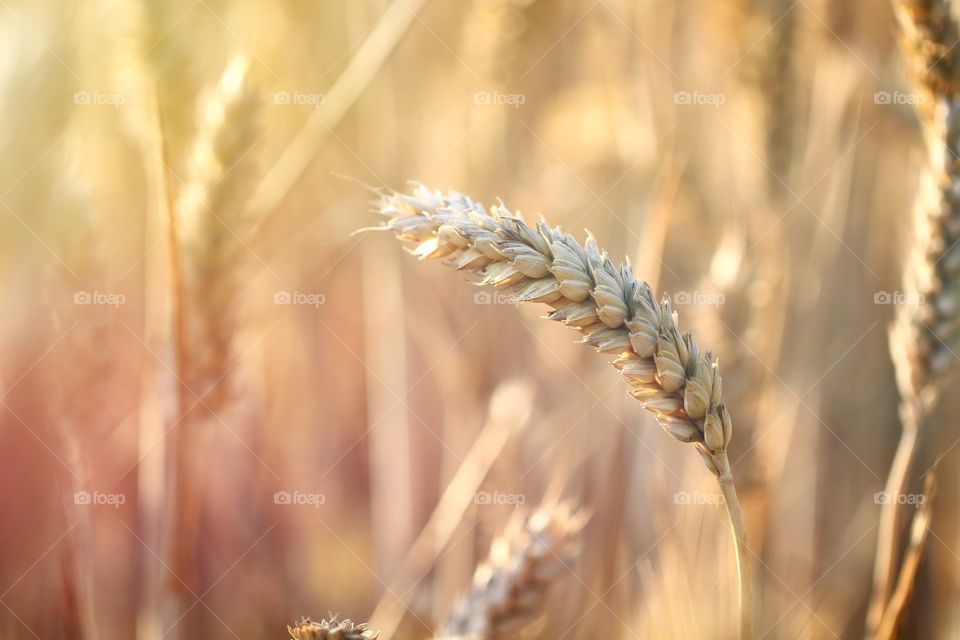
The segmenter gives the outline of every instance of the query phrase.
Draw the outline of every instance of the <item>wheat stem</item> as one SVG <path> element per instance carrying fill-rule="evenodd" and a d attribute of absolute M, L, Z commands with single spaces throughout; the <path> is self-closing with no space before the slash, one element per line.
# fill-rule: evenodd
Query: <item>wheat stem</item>
<path fill-rule="evenodd" d="M 746 528 L 741 507 L 733 480 L 726 451 L 714 457 L 721 474 L 717 477 L 727 510 L 736 553 L 739 588 L 739 601 L 741 638 L 752 638 L 754 634 L 753 629 L 753 594 L 751 568 Z"/>
<path fill-rule="evenodd" d="M 926 478 L 923 496 L 924 500 L 912 522 L 909 543 L 898 578 L 875 635 L 875 640 L 893 640 L 905 611 L 913 590 L 913 585 L 922 560 L 924 550 L 930 531 L 932 515 L 932 503 L 935 492 L 935 470 L 931 470 Z"/>
<path fill-rule="evenodd" d="M 630 387 L 630 391 L 674 438 L 694 445 L 706 467 L 719 478 L 732 483 L 725 453 L 732 436 L 732 418 L 721 400 L 721 381 L 717 362 L 710 352 L 702 353 L 690 332 L 680 334 L 678 318 L 667 295 L 659 301 L 647 284 L 636 280 L 629 264 L 617 266 L 598 247 L 592 235 L 582 246 L 568 233 L 541 220 L 534 226 L 527 225 L 519 212 L 512 212 L 501 203 L 488 209 L 467 196 L 455 192 L 443 193 L 417 185 L 410 194 L 383 192 L 377 209 L 387 220 L 384 227 L 413 247 L 411 251 L 422 259 L 443 259 L 458 269 L 476 273 L 481 283 L 507 292 L 513 302 L 541 302 L 553 308 L 547 317 L 584 333 L 583 343 L 593 346 L 598 352 L 618 356 L 613 363 Z M 742 579 L 750 580 L 743 522 L 734 522 L 741 509 L 732 492 L 728 511 L 735 532 L 739 534 L 737 560 Z M 750 616 L 750 584 L 740 585 L 745 618 Z M 743 624 L 742 638 L 751 638 L 751 624 Z"/>
<path fill-rule="evenodd" d="M 250 212 L 258 220 L 256 229 L 262 228 L 271 213 L 296 184 L 316 157 L 323 143 L 362 94 L 395 49 L 429 0 L 394 0 L 357 50 L 357 52 L 326 94 L 322 105 L 313 112 L 284 150 L 260 183 L 251 199 Z"/>

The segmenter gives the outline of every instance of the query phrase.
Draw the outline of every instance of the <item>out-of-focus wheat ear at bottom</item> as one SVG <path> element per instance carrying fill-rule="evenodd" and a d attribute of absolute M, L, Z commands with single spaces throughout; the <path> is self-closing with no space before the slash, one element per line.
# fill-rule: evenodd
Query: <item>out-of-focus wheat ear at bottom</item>
<path fill-rule="evenodd" d="M 366 624 L 355 624 L 350 619 L 340 620 L 335 616 L 328 620 L 314 621 L 309 618 L 304 618 L 293 626 L 288 626 L 287 629 L 291 637 L 295 640 L 376 640 L 379 635 L 375 632 L 367 629 Z"/>
<path fill-rule="evenodd" d="M 732 417 L 721 402 L 721 381 L 717 361 L 709 351 L 702 352 L 690 332 L 680 333 L 678 318 L 667 295 L 659 300 L 647 284 L 636 279 L 629 264 L 615 265 L 590 234 L 583 245 L 559 227 L 550 227 L 543 219 L 529 226 L 519 212 L 510 211 L 502 203 L 486 208 L 464 194 L 431 190 L 416 184 L 410 194 L 383 191 L 376 210 L 388 219 L 383 225 L 409 246 L 412 253 L 424 260 L 442 259 L 455 268 L 476 273 L 479 284 L 500 288 L 520 302 L 539 302 L 553 307 L 546 317 L 582 332 L 582 343 L 593 346 L 599 352 L 616 356 L 613 363 L 630 387 L 630 394 L 641 401 L 670 435 L 683 442 L 695 444 L 707 467 L 716 475 L 723 473 L 715 457 L 727 450 L 732 434 Z"/>
<path fill-rule="evenodd" d="M 579 551 L 580 534 L 588 518 L 585 512 L 573 508 L 569 503 L 546 504 L 524 519 L 515 518 L 492 544 L 489 558 L 475 570 L 472 589 L 458 603 L 437 640 L 489 640 L 512 637 L 521 632 L 541 617 L 544 611 L 548 589 L 568 572 Z"/>

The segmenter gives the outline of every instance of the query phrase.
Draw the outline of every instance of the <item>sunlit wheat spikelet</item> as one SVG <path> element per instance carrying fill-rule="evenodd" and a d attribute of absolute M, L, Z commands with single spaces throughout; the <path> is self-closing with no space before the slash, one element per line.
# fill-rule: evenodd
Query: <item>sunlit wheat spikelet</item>
<path fill-rule="evenodd" d="M 238 56 L 228 64 L 218 84 L 206 102 L 191 160 L 189 182 L 185 185 L 176 207 L 182 249 L 189 352 L 187 365 L 188 385 L 195 394 L 203 397 L 205 406 L 213 410 L 223 403 L 227 386 L 224 380 L 229 369 L 235 319 L 236 265 L 243 247 L 242 237 L 248 222 L 244 215 L 255 165 L 249 153 L 258 133 L 257 114 L 258 97 L 247 84 L 247 59 Z"/>
<path fill-rule="evenodd" d="M 907 490 L 919 445 L 920 431 L 924 431 L 947 373 L 954 367 L 960 343 L 960 247 L 960 143 L 960 67 L 956 48 L 960 31 L 951 3 L 944 0 L 898 0 L 894 5 L 901 32 L 901 44 L 920 92 L 918 99 L 928 157 L 914 205 L 914 234 L 904 270 L 904 299 L 899 301 L 890 335 L 890 348 L 899 387 L 902 433 L 886 484 L 887 494 L 897 496 Z M 873 633 L 882 625 L 893 630 L 902 610 L 887 605 L 900 564 L 901 509 L 895 501 L 883 505 L 874 571 L 874 590 L 868 614 L 868 627 Z"/>
<path fill-rule="evenodd" d="M 900 388 L 916 396 L 939 381 L 956 360 L 954 353 L 960 348 L 960 321 L 957 316 L 960 305 L 960 207 L 960 168 L 956 159 L 960 153 L 960 69 L 955 48 L 960 32 L 949 2 L 902 0 L 896 4 L 904 48 L 922 94 L 919 105 L 929 157 L 927 169 L 922 176 L 915 209 L 916 232 L 905 274 L 905 290 L 916 297 L 898 306 L 892 342 L 899 359 L 897 365 Z"/>
<path fill-rule="evenodd" d="M 487 210 L 467 196 L 454 192 L 443 194 L 417 185 L 412 194 L 386 193 L 379 204 L 380 213 L 388 217 L 386 225 L 401 240 L 415 245 L 413 253 L 423 259 L 444 259 L 455 268 L 476 272 L 482 285 L 492 285 L 523 302 L 542 302 L 554 308 L 547 317 L 583 332 L 583 342 L 604 353 L 618 356 L 614 362 L 631 389 L 630 393 L 655 415 L 665 430 L 681 442 L 695 443 L 709 469 L 719 476 L 721 471 L 713 455 L 725 452 L 732 434 L 732 417 L 721 402 L 721 381 L 716 361 L 710 352 L 702 353 L 690 333 L 680 334 L 677 317 L 667 296 L 660 301 L 646 284 L 635 279 L 629 265 L 615 266 L 591 236 L 582 247 L 571 235 L 540 220 L 533 228 L 500 203 Z"/>
<path fill-rule="evenodd" d="M 367 629 L 365 624 L 356 624 L 349 620 L 338 620 L 335 616 L 328 620 L 314 621 L 306 617 L 294 626 L 287 627 L 289 633 L 294 640 L 375 640 L 379 634 Z"/>
<path fill-rule="evenodd" d="M 476 569 L 472 590 L 459 602 L 440 636 L 443 640 L 486 640 L 511 637 L 524 629 L 542 615 L 547 591 L 569 568 L 578 551 L 577 542 L 587 517 L 583 511 L 575 511 L 567 502 L 543 507 L 523 520 L 515 518 L 501 535 L 493 542 L 488 560 Z"/>

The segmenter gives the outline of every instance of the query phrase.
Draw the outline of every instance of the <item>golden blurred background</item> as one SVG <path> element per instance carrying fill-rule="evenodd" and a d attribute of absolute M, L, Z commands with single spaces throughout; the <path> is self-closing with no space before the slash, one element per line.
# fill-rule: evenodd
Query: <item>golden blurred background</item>
<path fill-rule="evenodd" d="M 613 258 L 630 258 L 639 277 L 672 296 L 685 326 L 719 357 L 735 425 L 731 455 L 753 551 L 758 638 L 858 638 L 863 634 L 883 485 L 898 436 L 897 397 L 886 337 L 898 291 L 908 215 L 922 157 L 921 138 L 887 3 L 873 0 L 675 0 L 351 0 L 87 0 L 80 2 L 0 0 L 0 136 L 0 286 L 3 290 L 0 440 L 0 635 L 4 638 L 280 638 L 295 618 L 335 613 L 393 631 L 387 638 L 426 638 L 442 622 L 513 510 L 531 508 L 554 490 L 592 512 L 576 559 L 528 638 L 727 638 L 735 634 L 736 594 L 729 535 L 710 474 L 627 395 L 615 371 L 532 305 L 517 308 L 464 283 L 464 276 L 410 260 L 388 234 L 352 232 L 379 223 L 365 186 L 404 189 L 408 179 L 546 217 L 582 238 L 587 227 Z M 960 633 L 956 436 L 945 427 L 927 448 L 944 454 L 932 532 L 902 638 L 956 638 Z M 942 425 L 960 417 L 948 393 Z"/>

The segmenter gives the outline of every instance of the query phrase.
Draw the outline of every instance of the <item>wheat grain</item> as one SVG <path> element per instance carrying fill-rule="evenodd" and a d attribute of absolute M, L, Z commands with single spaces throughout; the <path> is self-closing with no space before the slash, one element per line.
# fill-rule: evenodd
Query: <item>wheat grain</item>
<path fill-rule="evenodd" d="M 939 395 L 939 387 L 957 360 L 956 352 L 960 345 L 960 320 L 957 313 L 960 302 L 960 180 L 960 168 L 956 159 L 960 153 L 960 67 L 955 50 L 960 31 L 951 3 L 941 0 L 897 0 L 894 5 L 902 33 L 901 43 L 920 92 L 919 111 L 922 117 L 928 157 L 914 205 L 914 235 L 904 272 L 904 289 L 910 303 L 898 305 L 890 335 L 890 348 L 900 393 L 901 436 L 886 484 L 888 495 L 901 495 L 909 482 L 921 432 Z M 883 505 L 874 571 L 874 588 L 867 620 L 868 629 L 875 632 L 880 624 L 892 590 L 900 555 L 900 504 L 895 500 Z"/>
<path fill-rule="evenodd" d="M 305 618 L 293 626 L 287 626 L 289 634 L 296 640 L 374 640 L 378 638 L 378 634 L 367 629 L 366 624 L 355 624 L 349 619 L 339 621 L 335 615 L 328 620 L 324 619 L 318 622 Z"/>
<path fill-rule="evenodd" d="M 617 266 L 598 247 L 592 235 L 582 247 L 571 235 L 542 221 L 529 227 L 520 215 L 499 204 L 487 209 L 467 196 L 454 192 L 444 194 L 417 184 L 411 194 L 384 191 L 376 207 L 387 219 L 383 227 L 393 232 L 398 239 L 413 246 L 412 253 L 425 260 L 444 259 L 455 268 L 476 273 L 481 283 L 505 290 L 519 302 L 541 302 L 553 307 L 547 317 L 583 332 L 583 343 L 593 346 L 598 352 L 617 356 L 613 363 L 636 396 L 670 435 L 683 442 L 693 443 L 705 465 L 717 478 L 726 501 L 735 543 L 740 577 L 741 637 L 752 637 L 752 592 L 745 528 L 726 452 L 732 436 L 732 418 L 721 401 L 721 381 L 717 362 L 710 352 L 702 352 L 690 333 L 680 334 L 678 319 L 667 296 L 659 301 L 648 285 L 635 279 L 629 264 Z"/>
<path fill-rule="evenodd" d="M 487 561 L 476 569 L 472 590 L 457 604 L 440 637 L 444 640 L 485 640 L 511 637 L 527 627 L 542 615 L 547 591 L 568 568 L 578 551 L 577 541 L 588 516 L 582 511 L 574 510 L 568 502 L 543 506 L 526 519 L 515 518 L 493 543 Z"/>

